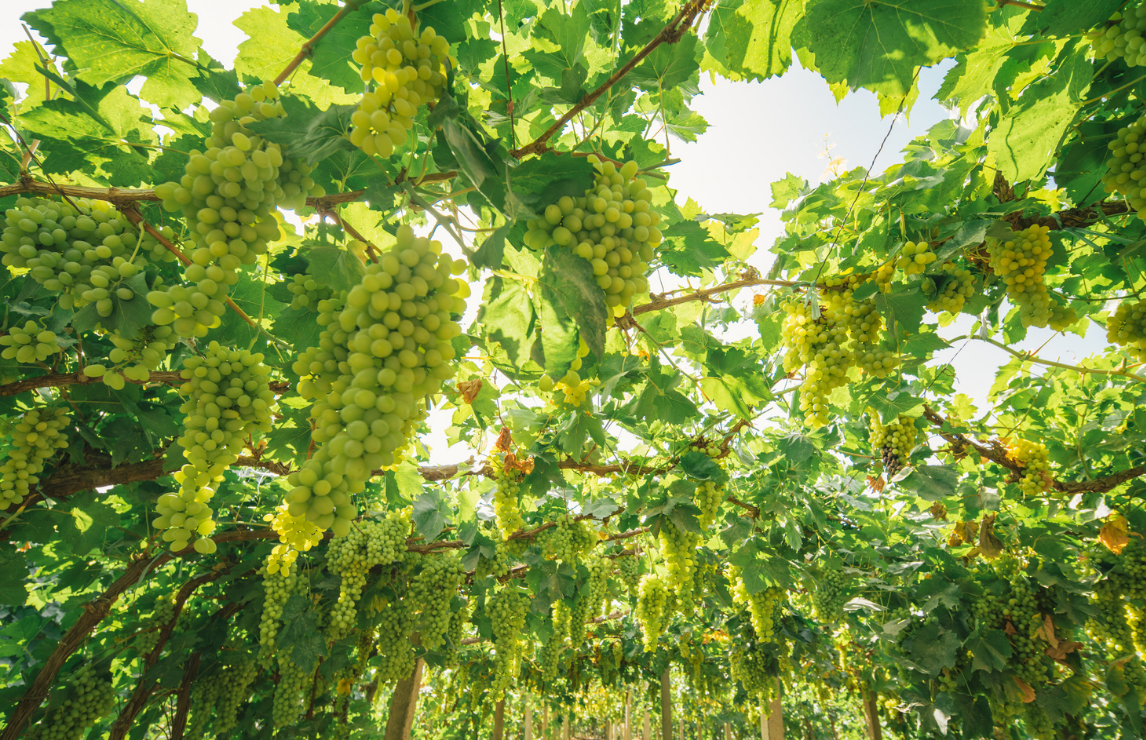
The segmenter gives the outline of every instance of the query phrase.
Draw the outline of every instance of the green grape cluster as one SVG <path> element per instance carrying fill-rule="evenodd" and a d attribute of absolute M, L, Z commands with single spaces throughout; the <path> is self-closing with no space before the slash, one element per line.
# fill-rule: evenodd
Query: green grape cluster
<path fill-rule="evenodd" d="M 634 594 L 638 591 L 640 582 L 639 563 L 638 556 L 632 555 L 617 558 L 616 562 L 621 579 L 630 595 Z"/>
<path fill-rule="evenodd" d="M 1107 320 L 1107 341 L 1123 347 L 1137 361 L 1142 362 L 1146 361 L 1146 301 L 1121 301 L 1114 312 Z"/>
<path fill-rule="evenodd" d="M 548 684 L 556 679 L 563 665 L 562 658 L 566 644 L 565 640 L 568 632 L 569 610 L 564 601 L 558 601 L 553 604 L 553 630 L 548 638 L 542 645 L 538 653 L 537 659 L 540 667 L 542 681 Z M 560 627 L 559 611 L 564 611 L 564 628 Z"/>
<path fill-rule="evenodd" d="M 441 244 L 415 235 L 408 224 L 398 228 L 396 245 L 367 267 L 361 283 L 339 298 L 320 303 L 318 321 L 324 328 L 317 346 L 300 353 L 292 368 L 303 378 L 297 387 L 301 397 L 314 400 L 312 408 L 314 455 L 289 476 L 288 508 L 292 516 L 304 516 L 323 530 L 332 528 L 337 536 L 346 535 L 357 512 L 349 497 L 363 491 L 374 470 L 396 464 L 424 413 L 423 399 L 438 392 L 443 381 L 453 375 L 455 351 L 450 341 L 462 332 L 453 316 L 463 311 L 469 285 L 449 277 L 465 268 L 441 253 Z"/>
<path fill-rule="evenodd" d="M 794 372 L 802 366 L 806 371 L 800 394 L 800 407 L 808 425 L 817 426 L 828 423 L 828 397 L 832 391 L 848 382 L 847 372 L 855 361 L 855 354 L 849 342 L 845 326 L 828 320 L 819 310 L 818 306 L 800 298 L 792 297 L 781 304 L 786 314 L 782 326 L 782 339 L 786 353 L 784 362 L 787 372 Z"/>
<path fill-rule="evenodd" d="M 696 553 L 702 541 L 699 534 L 680 528 L 668 519 L 662 521 L 658 535 L 661 553 L 667 565 L 669 584 L 682 606 L 689 604 L 694 593 L 695 581 L 694 577 L 697 567 Z"/>
<path fill-rule="evenodd" d="M 259 664 L 266 669 L 270 667 L 272 658 L 277 648 L 277 637 L 279 630 L 279 623 L 286 603 L 293 594 L 298 592 L 304 584 L 294 567 L 290 567 L 274 573 L 264 574 L 264 603 L 260 623 L 260 651 L 258 657 Z"/>
<path fill-rule="evenodd" d="M 393 9 L 373 15 L 368 35 L 359 38 L 351 55 L 353 61 L 361 66 L 361 77 L 364 82 L 374 84 L 374 89 L 365 93 L 357 109 L 351 116 L 350 141 L 368 155 L 390 156 L 395 149 L 405 145 L 419 107 L 439 99 L 446 80 L 449 43 L 445 38 L 436 34 L 433 28 L 427 27 L 419 33 L 408 17 Z"/>
<path fill-rule="evenodd" d="M 563 404 L 571 408 L 577 408 L 583 405 L 589 393 L 601 383 L 598 378 L 582 379 L 578 373 L 583 365 L 583 358 L 589 354 L 590 349 L 585 341 L 584 337 L 579 337 L 579 345 L 576 356 L 572 361 L 566 374 L 556 382 L 548 375 L 542 375 L 538 383 L 538 389 L 544 393 L 554 393 L 551 399 L 554 404 L 559 406 Z M 564 394 L 559 397 L 557 393 Z"/>
<path fill-rule="evenodd" d="M 1053 676 L 1052 660 L 1045 655 L 1046 640 L 1039 635 L 1046 621 L 1029 578 L 1013 563 L 1004 558 L 998 567 L 979 572 L 993 580 L 999 577 L 1008 583 L 1007 591 L 1000 596 L 985 594 L 972 603 L 972 613 L 982 629 L 992 628 L 1005 631 L 1009 636 L 1012 652 L 1007 662 L 1012 672 L 1035 690 Z M 1067 637 L 1061 628 L 1055 630 L 1061 640 Z M 1112 615 L 1117 622 L 1118 615 Z"/>
<path fill-rule="evenodd" d="M 290 308 L 298 310 L 308 310 L 319 311 L 318 307 L 323 301 L 327 301 L 334 296 L 333 288 L 319 283 L 312 277 L 300 274 L 296 274 L 287 286 L 293 296 Z"/>
<path fill-rule="evenodd" d="M 768 669 L 769 659 L 761 644 L 742 641 L 734 646 L 729 655 L 730 675 L 733 681 L 739 681 L 747 695 L 763 699 L 769 697 L 777 677 Z"/>
<path fill-rule="evenodd" d="M 1107 24 L 1086 34 L 1096 59 L 1107 60 L 1123 59 L 1129 67 L 1146 66 L 1146 38 L 1146 5 L 1140 5 L 1115 14 Z"/>
<path fill-rule="evenodd" d="M 409 596 L 419 608 L 421 614 L 420 633 L 422 646 L 428 650 L 435 650 L 445 644 L 452 621 L 451 603 L 466 574 L 460 553 L 455 551 L 447 554 L 422 558 L 423 565 L 421 570 L 411 582 Z"/>
<path fill-rule="evenodd" d="M 842 617 L 844 604 L 848 601 L 847 591 L 848 579 L 846 575 L 839 570 L 829 569 L 819 574 L 815 582 L 815 587 L 812 594 L 812 599 L 817 619 L 825 623 L 831 623 L 837 621 Z"/>
<path fill-rule="evenodd" d="M 754 594 L 750 593 L 742 577 L 741 568 L 730 564 L 728 571 L 728 577 L 734 602 L 748 606 L 750 619 L 757 641 L 763 643 L 770 642 L 775 632 L 775 615 L 784 595 L 783 590 L 777 587 L 770 587 Z"/>
<path fill-rule="evenodd" d="M 157 600 L 152 612 L 140 625 L 134 641 L 134 647 L 140 655 L 147 655 L 158 645 L 161 628 L 174 617 L 174 601 L 168 597 L 162 597 Z"/>
<path fill-rule="evenodd" d="M 652 193 L 643 179 L 637 178 L 638 165 L 631 161 L 619 167 L 590 154 L 589 160 L 597 171 L 594 185 L 580 198 L 564 196 L 558 202 L 547 207 L 542 218 L 529 221 L 525 244 L 539 251 L 553 244 L 567 248 L 591 263 L 599 287 L 605 291 L 606 301 L 614 316 L 621 317 L 631 304 L 633 296 L 648 291 L 646 275 L 656 247 L 664 239 L 659 229 L 660 215 L 651 207 Z"/>
<path fill-rule="evenodd" d="M 520 470 L 506 470 L 504 465 L 495 461 L 494 465 L 495 477 L 495 489 L 493 493 L 495 520 L 498 530 L 504 539 L 525 527 L 525 522 L 520 509 L 520 485 L 524 475 Z"/>
<path fill-rule="evenodd" d="M 447 632 L 448 642 L 448 648 L 442 651 L 445 657 L 445 662 L 449 665 L 456 665 L 458 661 L 458 656 L 461 643 L 464 638 L 465 628 L 470 621 L 472 605 L 469 600 L 459 597 L 460 606 L 451 613 L 449 627 Z"/>
<path fill-rule="evenodd" d="M 310 671 L 305 671 L 284 653 L 280 653 L 278 662 L 279 670 L 279 680 L 274 689 L 272 709 L 272 720 L 275 727 L 286 727 L 295 725 L 305 712 L 308 702 L 313 676 L 317 666 Z"/>
<path fill-rule="evenodd" d="M 916 445 L 917 432 L 913 418 L 903 415 L 885 425 L 877 414 L 873 413 L 869 433 L 869 440 L 873 450 L 878 452 L 889 477 L 893 476 L 909 463 L 911 453 Z"/>
<path fill-rule="evenodd" d="M 882 317 L 878 311 L 873 296 L 857 301 L 854 296 L 855 289 L 867 279 L 855 275 L 844 275 L 826 279 L 820 292 L 820 297 L 823 303 L 822 311 L 826 320 L 844 328 L 850 338 L 860 345 L 870 345 L 879 341 L 883 327 Z"/>
<path fill-rule="evenodd" d="M 220 693 L 217 704 L 217 712 L 214 717 L 212 728 L 216 735 L 224 735 L 234 730 L 237 724 L 238 711 L 250 695 L 250 687 L 259 672 L 254 656 L 244 653 L 233 658 L 223 671 L 219 681 Z"/>
<path fill-rule="evenodd" d="M 1130 208 L 1138 214 L 1140 219 L 1146 219 L 1146 184 L 1141 180 L 1146 174 L 1146 166 L 1141 163 L 1146 152 L 1146 141 L 1142 140 L 1146 132 L 1146 114 L 1136 121 L 1120 129 L 1117 133 L 1115 140 L 1108 144 L 1110 155 L 1106 162 L 1107 168 L 1102 178 L 1107 193 L 1118 193 L 1126 196 Z"/>
<path fill-rule="evenodd" d="M 502 698 L 507 690 L 514 684 L 520 672 L 522 658 L 525 644 L 524 633 L 526 617 L 531 600 L 524 592 L 514 588 L 503 588 L 489 600 L 486 607 L 491 623 L 496 653 L 492 679 L 490 685 L 490 693 L 496 699 Z"/>
<path fill-rule="evenodd" d="M 613 571 L 613 562 L 607 558 L 595 557 L 588 562 L 589 578 L 588 582 L 589 592 L 586 598 L 588 604 L 587 619 L 592 620 L 600 616 L 607 600 L 609 579 Z"/>
<path fill-rule="evenodd" d="M 927 268 L 927 266 L 937 259 L 937 255 L 932 251 L 929 243 L 925 241 L 917 242 L 908 241 L 903 247 L 895 263 L 896 268 L 908 275 L 922 274 Z"/>
<path fill-rule="evenodd" d="M 80 740 L 97 721 L 108 714 L 116 707 L 116 696 L 109 673 L 97 672 L 94 665 L 87 664 L 75 672 L 68 681 L 67 697 L 63 702 L 49 710 L 41 721 L 28 734 L 29 740 Z"/>
<path fill-rule="evenodd" d="M 339 639 L 350 631 L 356 620 L 356 606 L 366 585 L 369 570 L 378 565 L 386 565 L 399 561 L 406 553 L 406 538 L 410 532 L 412 509 L 408 508 L 392 511 L 383 521 L 362 521 L 345 536 L 332 540 L 327 550 L 328 571 L 341 578 L 339 597 L 330 614 L 328 630 L 332 639 Z"/>
<path fill-rule="evenodd" d="M 21 363 L 28 364 L 45 361 L 49 356 L 63 351 L 54 332 L 44 329 L 34 321 L 28 320 L 24 325 L 14 324 L 5 335 L 0 336 L 0 346 L 4 347 L 0 354 L 3 359 L 14 359 Z"/>
<path fill-rule="evenodd" d="M 1006 444 L 1007 456 L 1022 469 L 1023 475 L 1019 482 L 1020 489 L 1025 497 L 1030 497 L 1038 496 L 1051 490 L 1053 479 L 1050 474 L 1048 451 L 1044 444 L 1019 438 L 1008 440 Z"/>
<path fill-rule="evenodd" d="M 39 483 L 39 477 L 47 460 L 55 455 L 56 450 L 68 448 L 68 439 L 64 431 L 70 419 L 70 412 L 64 406 L 56 409 L 32 409 L 23 414 L 6 432 L 10 444 L 0 464 L 0 510 L 21 502 L 35 484 Z"/>
<path fill-rule="evenodd" d="M 218 325 L 231 286 L 237 284 L 239 266 L 254 264 L 260 255 L 266 254 L 268 243 L 280 237 L 278 207 L 298 209 L 304 206 L 307 195 L 321 196 L 324 191 L 309 178 L 310 165 L 284 157 L 281 146 L 252 131 L 247 124 L 286 116 L 276 85 L 266 82 L 223 102 L 209 113 L 213 132 L 205 141 L 206 151 L 192 150 L 180 182 L 159 185 L 154 190 L 167 211 L 182 213 L 193 247 L 183 275 L 186 284 L 149 292 L 148 300 L 156 308 L 151 319 L 156 325 L 169 326 L 181 337 L 203 337 L 211 327 Z"/>
<path fill-rule="evenodd" d="M 200 738 L 204 737 L 206 729 L 215 713 L 218 702 L 222 692 L 218 673 L 195 682 L 192 687 L 192 698 L 190 710 L 190 720 L 187 725 L 186 736 L 194 738 Z"/>
<path fill-rule="evenodd" d="M 871 345 L 859 348 L 856 355 L 857 364 L 865 373 L 877 378 L 884 378 L 902 363 L 899 354 Z"/>
<path fill-rule="evenodd" d="M 940 291 L 930 277 L 930 291 L 924 291 L 934 295 L 927 305 L 928 309 L 937 313 L 945 311 L 954 314 L 960 313 L 967 299 L 973 296 L 975 291 L 975 284 L 974 277 L 971 271 L 947 261 L 939 269 L 946 274 Z"/>
<path fill-rule="evenodd" d="M 1073 309 L 1061 305 L 1049 295 L 1045 281 L 1046 265 L 1052 251 L 1048 227 L 1035 224 L 1015 234 L 1015 238 L 1003 241 L 988 239 L 988 246 L 992 268 L 1005 284 L 1008 299 L 1018 307 L 1023 326 L 1044 328 L 1048 326 L 1057 331 L 1067 328 L 1077 320 Z"/>
<path fill-rule="evenodd" d="M 660 637 L 667 625 L 669 617 L 670 586 L 661 576 L 654 574 L 646 574 L 640 581 L 638 600 L 635 612 L 637 620 L 640 625 L 645 652 L 654 652 Z"/>
<path fill-rule="evenodd" d="M 173 476 L 180 485 L 180 492 L 161 495 L 157 503 L 158 516 L 153 523 L 156 528 L 165 530 L 162 538 L 176 551 L 184 549 L 192 539 L 197 552 L 208 554 L 216 550 L 215 542 L 206 538 L 214 529 L 213 512 L 209 504 L 224 473 L 238 458 L 249 435 L 256 431 L 271 432 L 275 398 L 267 383 L 269 370 L 263 363 L 263 354 L 227 348 L 212 340 L 202 356 L 190 356 L 185 359 L 181 376 L 185 381 L 179 390 L 185 401 L 179 410 L 185 414 L 184 431 L 178 441 L 187 462 Z"/>
<path fill-rule="evenodd" d="M 391 684 L 409 676 L 414 668 L 416 660 L 411 639 L 416 623 L 414 609 L 408 598 L 395 598 L 387 601 L 375 617 L 376 647 L 380 660 L 376 668 L 375 674 L 383 684 Z"/>
<path fill-rule="evenodd" d="M 702 529 L 707 529 L 716 521 L 717 515 L 724 499 L 724 486 L 712 481 L 703 481 L 697 487 L 695 494 L 695 502 L 701 513 L 698 517 L 698 523 Z"/>
<path fill-rule="evenodd" d="M 549 559 L 569 563 L 576 563 L 586 556 L 598 542 L 597 534 L 583 521 L 579 521 L 574 517 L 566 515 L 557 520 L 556 525 L 545 531 L 541 538 L 545 556 Z"/>

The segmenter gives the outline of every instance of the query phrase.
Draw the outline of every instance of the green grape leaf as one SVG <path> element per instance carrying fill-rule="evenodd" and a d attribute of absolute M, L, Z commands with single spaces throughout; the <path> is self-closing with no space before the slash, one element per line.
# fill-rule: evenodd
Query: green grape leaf
<path fill-rule="evenodd" d="M 972 46 L 983 36 L 988 7 L 979 0 L 903 0 L 894 5 L 864 0 L 808 0 L 805 9 L 806 36 L 820 72 L 831 84 L 845 84 L 852 89 L 863 87 L 888 96 L 904 96 L 912 87 L 916 68 L 934 64 L 958 51 Z"/>
<path fill-rule="evenodd" d="M 100 317 L 96 303 L 91 303 L 78 310 L 72 320 L 74 330 L 82 332 L 91 331 L 98 325 L 110 331 L 114 331 L 127 338 L 135 338 L 143 328 L 151 324 L 152 307 L 146 300 L 148 289 L 142 273 L 137 274 L 123 281 L 122 285 L 133 290 L 135 294 L 130 300 L 125 300 L 113 293 L 111 297 L 112 309 L 110 316 Z"/>
<path fill-rule="evenodd" d="M 773 199 L 770 205 L 776 209 L 784 209 L 794 200 L 798 198 L 808 187 L 808 181 L 788 172 L 784 179 L 772 183 L 770 187 Z"/>
<path fill-rule="evenodd" d="M 987 95 L 993 94 L 996 77 L 1009 59 L 1023 24 L 1024 12 L 1017 8 L 1005 7 L 991 14 L 990 24 L 985 35 L 973 50 L 957 55 L 957 63 L 947 74 L 937 94 L 938 99 L 957 102 L 961 113 L 966 114 L 970 107 Z"/>
<path fill-rule="evenodd" d="M 355 148 L 346 135 L 351 128 L 350 116 L 356 109 L 356 105 L 333 105 L 323 111 L 317 108 L 298 96 L 284 95 L 281 99 L 288 116 L 280 118 L 272 118 L 248 124 L 249 128 L 283 147 L 285 156 L 303 160 L 312 165 L 329 157 L 339 150 L 351 150 Z"/>
<path fill-rule="evenodd" d="M 317 323 L 318 312 L 309 308 L 295 309 L 287 305 L 275 318 L 271 327 L 272 334 L 289 342 L 296 352 L 309 347 L 317 346 L 323 327 Z"/>
<path fill-rule="evenodd" d="M 785 73 L 791 64 L 792 30 L 803 13 L 803 3 L 798 0 L 722 0 L 711 10 L 709 24 L 705 36 L 705 59 L 701 68 L 707 71 L 713 70 L 732 79 L 762 80 Z"/>
<path fill-rule="evenodd" d="M 989 629 L 978 635 L 970 637 L 965 647 L 975 656 L 971 668 L 988 672 L 1001 671 L 1005 669 L 1012 655 L 1012 647 L 1009 638 L 1004 631 L 997 629 Z"/>
<path fill-rule="evenodd" d="M 298 593 L 291 595 L 284 606 L 282 616 L 283 625 L 277 639 L 278 646 L 303 672 L 309 672 L 314 669 L 320 658 L 328 657 L 326 642 L 319 624 L 318 614 L 310 598 Z"/>
<path fill-rule="evenodd" d="M 646 90 L 660 92 L 674 89 L 689 80 L 699 70 L 698 57 L 698 40 L 695 35 L 687 34 L 676 44 L 662 44 L 656 47 L 629 75 L 633 84 Z"/>
<path fill-rule="evenodd" d="M 146 100 L 162 107 L 181 109 L 199 101 L 200 96 L 191 79 L 198 75 L 199 65 L 196 60 L 200 43 L 193 35 L 197 17 L 187 11 L 185 0 L 149 0 L 145 3 L 134 0 L 58 0 L 49 8 L 24 15 L 25 20 L 55 47 L 57 55 L 66 56 L 79 79 L 97 87 L 109 82 L 122 82 L 138 75 L 147 78 L 139 94 Z"/>
<path fill-rule="evenodd" d="M 310 403 L 299 399 L 285 399 L 280 402 L 279 411 L 282 416 L 271 432 L 264 437 L 267 444 L 265 454 L 273 459 L 298 461 L 305 458 L 310 443 L 311 431 L 309 420 Z M 292 336 L 286 333 L 282 336 Z"/>
<path fill-rule="evenodd" d="M 563 71 L 574 69 L 585 57 L 586 47 L 592 37 L 590 23 L 585 4 L 577 3 L 567 13 L 556 7 L 552 7 L 538 17 L 533 30 L 533 46 L 521 55 L 531 66 L 541 74 L 554 80 L 561 80 Z"/>
<path fill-rule="evenodd" d="M 680 467 L 683 472 L 694 479 L 722 483 L 728 479 L 727 474 L 721 466 L 704 452 L 697 450 L 689 450 L 680 456 Z"/>
<path fill-rule="evenodd" d="M 594 169 L 587 159 L 582 157 L 558 156 L 550 151 L 539 156 L 531 158 L 510 169 L 508 176 L 512 195 L 516 202 L 534 214 L 541 214 L 547 205 L 557 202 L 562 196 L 581 197 L 594 183 Z M 518 218 L 523 217 L 523 212 L 518 212 Z"/>
<path fill-rule="evenodd" d="M 443 498 L 440 491 L 431 489 L 425 492 L 413 502 L 413 522 L 426 543 L 433 542 L 446 527 L 451 516 L 451 508 L 448 501 Z"/>
<path fill-rule="evenodd" d="M 569 250 L 558 247 L 546 248 L 542 272 L 538 284 L 540 290 L 542 311 L 547 304 L 553 308 L 553 314 L 547 321 L 556 321 L 568 326 L 566 319 L 572 319 L 578 333 L 598 360 L 604 357 L 605 332 L 608 308 L 602 290 L 597 286 L 590 263 Z M 543 314 L 541 318 L 544 327 L 548 318 Z M 543 328 L 542 341 L 546 341 Z"/>
<path fill-rule="evenodd" d="M 664 240 L 657 250 L 657 257 L 675 274 L 682 276 L 699 275 L 705 270 L 717 266 L 730 256 L 726 248 L 714 240 L 706 229 L 695 221 L 689 220 L 673 224 L 664 230 Z"/>
<path fill-rule="evenodd" d="M 311 64 L 310 73 L 353 94 L 361 94 L 364 85 L 356 65 L 347 50 L 354 49 L 358 38 L 368 35 L 372 21 L 370 12 L 356 12 L 343 17 L 334 27 L 329 30 L 311 50 L 310 56 Z M 327 3 L 301 2 L 293 5 L 291 12 L 286 17 L 287 26 L 306 38 L 312 37 L 341 10 L 337 4 Z"/>
<path fill-rule="evenodd" d="M 501 268 L 503 264 L 506 238 L 514 225 L 508 223 L 499 227 L 489 234 L 478 248 L 471 253 L 470 258 L 475 268 L 496 270 Z"/>
<path fill-rule="evenodd" d="M 118 526 L 120 522 L 119 514 L 109 505 L 96 499 L 97 495 L 93 490 L 72 498 L 69 502 L 71 507 L 67 512 L 69 516 L 61 526 L 60 530 L 66 542 L 70 543 L 72 554 L 78 557 L 83 557 L 101 544 L 108 528 Z"/>
<path fill-rule="evenodd" d="M 358 257 L 345 248 L 324 245 L 316 243 L 305 243 L 300 253 L 309 260 L 308 274 L 321 279 L 323 283 L 333 289 L 336 293 L 345 290 L 349 290 L 359 284 L 365 274 L 365 267 Z"/>
<path fill-rule="evenodd" d="M 1091 2 L 1075 2 L 1071 0 L 1049 0 L 1041 4 L 1041 12 L 1027 14 L 1027 27 L 1023 29 L 1025 33 L 1042 33 L 1049 37 L 1064 37 L 1102 25 L 1124 4 L 1123 0 L 1095 0 Z"/>
<path fill-rule="evenodd" d="M 961 641 L 955 633 L 944 629 L 937 623 L 927 623 L 912 635 L 909 655 L 914 663 L 930 676 L 937 676 L 941 670 L 954 665 Z"/>
<path fill-rule="evenodd" d="M 529 358 L 530 351 L 534 343 L 537 321 L 532 300 L 521 281 L 507 280 L 495 275 L 487 282 L 483 301 L 479 309 L 477 322 L 482 328 L 485 335 L 500 345 L 514 366 L 521 368 Z"/>

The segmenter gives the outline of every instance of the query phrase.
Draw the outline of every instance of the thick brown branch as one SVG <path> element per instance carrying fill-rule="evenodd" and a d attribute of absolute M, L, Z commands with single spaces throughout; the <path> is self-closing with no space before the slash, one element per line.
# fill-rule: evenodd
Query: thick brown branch
<path fill-rule="evenodd" d="M 584 97 L 535 140 L 529 144 L 511 152 L 514 157 L 519 158 L 531 154 L 540 154 L 548 149 L 548 140 L 561 131 L 568 122 L 580 112 L 591 105 L 602 95 L 614 86 L 654 50 L 663 43 L 677 43 L 707 4 L 707 0 L 688 0 L 675 18 L 667 25 L 631 59 L 599 87 Z"/>
<path fill-rule="evenodd" d="M 632 312 L 634 316 L 653 311 L 662 310 L 677 305 L 694 301 L 708 301 L 712 296 L 746 287 L 764 285 L 782 287 L 790 287 L 799 284 L 792 281 L 775 280 L 759 278 L 746 278 L 739 280 L 671 298 L 654 297 L 650 302 L 634 307 Z"/>
<path fill-rule="evenodd" d="M 201 653 L 197 652 L 192 654 L 185 670 L 183 678 L 177 693 L 176 711 L 171 725 L 170 740 L 183 740 L 191 701 L 191 690 L 199 668 Z"/>
<path fill-rule="evenodd" d="M 53 373 L 0 385 L 0 396 L 10 396 L 39 388 L 62 387 L 77 384 L 89 384 L 101 382 L 99 378 L 95 378 L 79 373 L 57 374 Z M 181 384 L 183 380 L 179 371 L 165 371 L 161 372 L 151 372 L 149 380 L 145 381 L 139 381 L 124 377 L 125 382 L 142 385 L 153 384 Z"/>

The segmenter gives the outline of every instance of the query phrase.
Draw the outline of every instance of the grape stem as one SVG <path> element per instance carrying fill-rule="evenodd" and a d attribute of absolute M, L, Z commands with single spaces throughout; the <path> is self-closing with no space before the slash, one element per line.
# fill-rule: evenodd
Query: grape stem
<path fill-rule="evenodd" d="M 367 253 L 372 261 L 377 262 L 379 258 L 379 254 L 375 245 L 349 224 L 334 210 L 318 210 L 318 213 L 321 218 L 329 218 L 352 238 L 357 240 L 365 244 Z"/>
<path fill-rule="evenodd" d="M 996 0 L 999 8 L 1007 6 L 1013 6 L 1033 11 L 1041 11 L 1045 9 L 1045 6 L 1037 5 L 1021 0 Z"/>
<path fill-rule="evenodd" d="M 330 32 L 342 19 L 355 10 L 362 4 L 363 0 L 346 0 L 345 5 L 307 41 L 303 43 L 295 56 L 273 81 L 276 86 L 282 84 L 301 64 L 305 60 L 313 53 L 314 48 L 322 38 Z"/>
<path fill-rule="evenodd" d="M 756 286 L 795 287 L 803 284 L 799 282 L 759 278 L 754 278 L 741 279 L 684 295 L 671 298 L 656 295 L 652 295 L 649 302 L 632 308 L 631 315 L 636 316 L 648 312 L 662 310 L 677 305 L 694 301 L 708 301 L 712 296 L 746 287 Z"/>
<path fill-rule="evenodd" d="M 1140 382 L 1146 382 L 1146 377 L 1129 371 L 1124 368 L 1120 369 L 1108 370 L 1073 365 L 1039 358 L 1028 352 L 1021 352 L 991 338 L 980 336 L 976 334 L 969 337 L 983 341 L 1007 352 L 1013 356 L 1027 362 L 1070 370 L 1083 374 L 1094 374 L 1128 378 Z"/>

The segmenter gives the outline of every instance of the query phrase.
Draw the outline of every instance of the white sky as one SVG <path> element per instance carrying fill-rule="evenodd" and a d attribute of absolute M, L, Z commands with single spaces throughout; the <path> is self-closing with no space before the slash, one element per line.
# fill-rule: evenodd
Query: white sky
<path fill-rule="evenodd" d="M 678 190 L 679 203 L 691 197 L 709 213 L 761 213 L 759 252 L 753 262 L 765 269 L 772 259 L 767 249 L 782 231 L 778 212 L 770 209 L 770 184 L 791 172 L 816 184 L 827 178 L 825 151 L 830 145 L 830 156 L 844 159 L 843 167 L 869 166 L 892 121 L 880 118 L 875 95 L 863 91 L 851 93 L 838 106 L 822 77 L 795 66 L 782 77 L 759 83 L 712 82 L 705 75 L 693 107 L 708 121 L 709 129 L 696 143 L 672 142 L 672 155 L 683 160 L 672 167 L 670 185 Z M 254 0 L 188 0 L 189 10 L 199 16 L 197 35 L 210 55 L 228 66 L 246 35 L 232 24 L 241 14 L 264 3 Z M 923 70 L 920 76 L 921 95 L 908 120 L 898 119 L 874 168 L 877 173 L 901 159 L 899 151 L 908 141 L 949 116 L 929 98 L 939 85 L 949 64 L 937 70 Z M 959 353 L 962 341 L 937 356 L 952 363 L 957 373 L 956 390 L 969 394 L 982 409 L 997 367 L 1010 358 L 1003 351 L 974 340 Z M 1093 326 L 1084 341 L 1073 335 L 1052 339 L 1040 356 L 1073 363 L 1105 346 L 1104 330 Z M 6 0 L 0 9 L 0 56 L 7 56 L 13 43 L 26 39 L 18 19 L 26 12 L 51 5 L 41 0 Z M 429 438 L 434 464 L 458 461 L 472 453 L 461 445 L 447 451 L 444 435 L 437 431 Z M 1033 350 L 1043 346 L 1052 333 L 1036 330 L 1017 349 Z M 973 321 L 968 316 L 940 333 L 950 339 L 966 335 Z M 437 430 L 449 424 L 440 416 L 431 420 Z"/>

